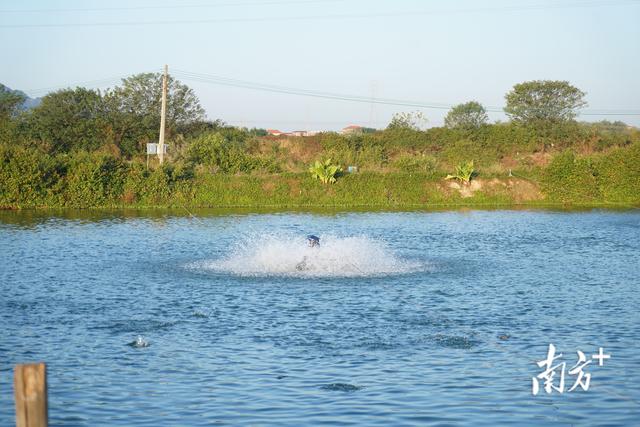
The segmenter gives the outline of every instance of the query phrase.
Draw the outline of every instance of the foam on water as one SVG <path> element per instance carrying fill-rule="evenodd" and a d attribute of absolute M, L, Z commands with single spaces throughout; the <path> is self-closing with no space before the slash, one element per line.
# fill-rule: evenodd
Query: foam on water
<path fill-rule="evenodd" d="M 136 348 L 145 348 L 150 346 L 150 343 L 143 337 L 138 335 L 137 339 L 127 344 L 130 346 Z"/>
<path fill-rule="evenodd" d="M 353 237 L 321 236 L 321 245 L 317 247 L 309 247 L 304 236 L 296 235 L 262 235 L 258 236 L 247 236 L 236 243 L 230 250 L 229 254 L 219 259 L 202 261 L 190 264 L 189 268 L 219 272 L 242 276 L 282 276 L 305 277 L 360 277 L 403 274 L 421 270 L 423 265 L 414 261 L 403 259 L 396 254 L 382 241 L 362 236 Z"/>

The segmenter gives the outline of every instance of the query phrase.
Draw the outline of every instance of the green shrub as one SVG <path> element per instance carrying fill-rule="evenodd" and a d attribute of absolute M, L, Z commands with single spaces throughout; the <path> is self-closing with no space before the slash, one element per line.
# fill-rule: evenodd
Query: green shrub
<path fill-rule="evenodd" d="M 489 155 L 487 148 L 483 147 L 481 142 L 474 141 L 470 139 L 462 139 L 449 144 L 443 149 L 443 156 L 450 164 L 457 165 L 466 162 L 468 158 L 480 159 L 480 163 L 485 164 L 492 162 L 496 156 L 494 155 Z M 484 160 L 488 158 L 491 160 Z"/>
<path fill-rule="evenodd" d="M 35 149 L 0 145 L 0 205 L 7 206 L 32 207 L 46 205 L 48 200 L 60 185 L 60 177 L 64 172 L 64 165 L 57 159 L 45 153 Z"/>
<path fill-rule="evenodd" d="M 573 152 L 569 151 L 564 151 L 554 157 L 548 167 L 544 170 L 541 183 L 543 191 L 549 199 L 566 203 L 586 203 L 595 201 L 600 199 L 600 192 L 598 186 L 597 171 L 592 160 L 588 158 L 577 158 Z"/>
<path fill-rule="evenodd" d="M 598 181 L 602 197 L 607 201 L 611 201 L 637 203 L 640 201 L 640 143 L 636 143 L 628 148 L 620 148 L 610 152 L 602 157 L 595 163 L 598 171 Z"/>
<path fill-rule="evenodd" d="M 133 162 L 129 166 L 125 179 L 123 190 L 123 203 L 130 206 L 146 196 L 146 180 L 150 173 L 143 163 Z"/>
<path fill-rule="evenodd" d="M 172 186 L 173 168 L 165 164 L 162 165 L 162 166 L 150 172 L 145 179 L 143 199 L 146 203 L 152 205 L 163 204 L 170 200 Z"/>
<path fill-rule="evenodd" d="M 331 163 L 331 159 L 327 159 L 325 162 L 317 161 L 309 168 L 312 178 L 320 180 L 324 184 L 331 183 L 335 183 L 337 174 L 343 170 L 339 165 L 335 165 Z"/>
<path fill-rule="evenodd" d="M 469 161 L 464 163 L 463 163 L 456 166 L 456 169 L 453 175 L 447 175 L 445 179 L 449 180 L 450 179 L 456 179 L 464 183 L 469 183 L 474 176 L 475 176 L 476 172 L 474 168 L 474 161 Z"/>
<path fill-rule="evenodd" d="M 99 153 L 90 154 L 83 152 L 78 152 L 69 161 L 67 174 L 65 178 L 65 197 L 67 206 L 83 208 L 119 204 L 123 193 L 126 176 L 126 166 L 118 159 L 111 155 Z"/>
<path fill-rule="evenodd" d="M 279 166 L 274 157 L 254 157 L 247 154 L 244 145 L 244 141 L 236 134 L 232 134 L 228 137 L 219 132 L 202 134 L 190 142 L 187 148 L 186 155 L 186 159 L 193 164 L 200 164 L 208 168 L 211 172 L 228 173 L 246 173 L 257 170 L 265 170 L 271 172 L 276 172 L 280 170 Z"/>
<path fill-rule="evenodd" d="M 341 135 L 334 133 L 325 133 L 320 136 L 320 143 L 323 149 L 323 154 L 337 161 L 342 164 L 362 166 L 378 167 L 387 163 L 388 159 L 388 152 L 387 148 L 377 134 L 370 134 Z"/>
<path fill-rule="evenodd" d="M 407 172 L 422 172 L 430 174 L 435 174 L 437 171 L 437 160 L 433 155 L 419 154 L 404 154 L 393 161 L 393 166 L 400 171 Z"/>

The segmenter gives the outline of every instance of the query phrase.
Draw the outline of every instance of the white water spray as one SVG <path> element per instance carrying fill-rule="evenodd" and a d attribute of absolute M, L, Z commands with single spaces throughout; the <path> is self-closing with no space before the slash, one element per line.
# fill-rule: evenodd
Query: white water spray
<path fill-rule="evenodd" d="M 418 262 L 402 259 L 386 246 L 384 242 L 366 237 L 351 237 L 321 236 L 321 243 L 319 247 L 309 247 L 304 235 L 262 235 L 258 236 L 249 236 L 241 240 L 231 249 L 229 254 L 219 259 L 202 261 L 190 264 L 189 268 L 219 272 L 242 276 L 280 276 L 303 277 L 362 277 L 403 274 L 421 270 L 423 266 Z"/>

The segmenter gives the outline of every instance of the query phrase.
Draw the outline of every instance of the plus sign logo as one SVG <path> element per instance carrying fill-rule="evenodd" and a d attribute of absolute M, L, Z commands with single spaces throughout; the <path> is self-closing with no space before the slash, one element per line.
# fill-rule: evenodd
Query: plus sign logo
<path fill-rule="evenodd" d="M 592 355 L 592 359 L 594 359 L 598 360 L 599 364 L 598 362 L 599 367 L 604 365 L 604 360 L 606 359 L 610 359 L 611 357 L 611 355 L 604 354 L 604 351 L 602 347 L 599 348 L 599 352 L 598 354 Z"/>

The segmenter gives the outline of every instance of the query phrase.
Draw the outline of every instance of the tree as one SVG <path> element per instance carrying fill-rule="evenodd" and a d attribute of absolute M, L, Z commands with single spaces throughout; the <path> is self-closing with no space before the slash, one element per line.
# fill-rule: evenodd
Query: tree
<path fill-rule="evenodd" d="M 199 136 L 203 134 L 217 131 L 228 126 L 225 122 L 220 119 L 217 119 L 213 121 L 207 120 L 195 120 L 189 123 L 182 126 L 181 131 L 182 135 L 186 138 L 195 137 Z M 266 134 L 266 131 L 263 133 Z"/>
<path fill-rule="evenodd" d="M 591 125 L 601 132 L 620 133 L 627 131 L 629 127 L 625 122 L 620 121 L 616 121 L 612 122 L 607 120 L 601 120 L 603 121 L 596 122 Z"/>
<path fill-rule="evenodd" d="M 6 142 L 15 141 L 16 116 L 20 110 L 20 108 L 24 103 L 26 97 L 23 92 L 14 91 L 0 83 L 0 144 Z"/>
<path fill-rule="evenodd" d="M 41 104 L 25 114 L 21 129 L 27 137 L 40 142 L 54 152 L 63 152 L 77 150 L 93 150 L 104 144 L 106 138 L 103 101 L 99 91 L 87 89 L 81 87 L 74 89 L 64 89 L 46 95 L 42 100 Z"/>
<path fill-rule="evenodd" d="M 485 108 L 479 103 L 475 101 L 471 101 L 466 103 L 457 105 L 452 108 L 447 115 L 444 122 L 447 128 L 476 129 L 487 123 L 488 117 Z"/>
<path fill-rule="evenodd" d="M 0 83 L 0 120 L 10 118 L 15 115 L 16 112 L 26 99 L 26 96 L 21 92 L 12 90 Z"/>
<path fill-rule="evenodd" d="M 161 112 L 162 78 L 162 73 L 142 73 L 123 79 L 121 86 L 116 87 L 105 94 L 105 100 L 109 114 L 109 118 L 116 141 L 127 152 L 135 152 L 137 147 L 140 142 L 157 139 Z M 193 123 L 204 119 L 204 111 L 192 89 L 169 76 L 168 81 L 167 114 L 167 132 L 170 136 Z"/>
<path fill-rule="evenodd" d="M 556 123 L 570 121 L 577 117 L 578 110 L 588 105 L 584 98 L 586 94 L 566 81 L 555 81 L 545 80 L 543 81 L 532 81 L 516 84 L 510 92 L 505 95 L 506 103 L 505 112 L 513 121 L 530 124 L 537 123 Z"/>
<path fill-rule="evenodd" d="M 395 113 L 386 129 L 391 130 L 397 130 L 401 129 L 418 130 L 426 124 L 427 120 L 423 113 L 419 111 L 412 112 Z"/>

